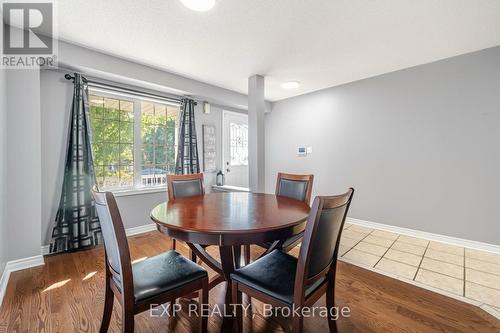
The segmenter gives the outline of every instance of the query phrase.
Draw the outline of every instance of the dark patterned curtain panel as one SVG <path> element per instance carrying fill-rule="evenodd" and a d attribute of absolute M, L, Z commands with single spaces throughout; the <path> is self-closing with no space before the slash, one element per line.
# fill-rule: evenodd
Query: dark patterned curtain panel
<path fill-rule="evenodd" d="M 75 72 L 74 83 L 73 100 L 71 110 L 71 118 L 69 126 L 67 151 L 63 184 L 59 207 L 57 213 L 50 246 L 50 253 L 72 251 L 97 245 L 102 242 L 101 230 L 90 189 L 95 185 L 95 175 L 92 156 L 88 98 L 88 91 L 85 78 Z"/>
<path fill-rule="evenodd" d="M 198 153 L 195 120 L 194 108 L 196 104 L 192 99 L 183 99 L 181 103 L 180 126 L 179 130 L 178 151 L 176 163 L 176 174 L 191 174 L 200 172 Z"/>

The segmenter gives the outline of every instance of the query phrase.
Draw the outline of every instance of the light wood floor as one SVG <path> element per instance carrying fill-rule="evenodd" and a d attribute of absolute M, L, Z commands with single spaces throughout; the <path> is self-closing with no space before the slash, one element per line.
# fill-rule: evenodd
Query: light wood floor
<path fill-rule="evenodd" d="M 46 265 L 12 273 L 0 313 L 0 332 L 98 332 L 103 305 L 103 284 L 104 264 L 102 247 L 75 253 L 50 256 L 45 257 Z M 337 306 L 350 306 L 351 318 L 341 318 L 338 324 L 340 332 L 426 332 L 500 332 L 500 321 L 478 308 L 390 278 L 339 261 L 337 279 Z M 194 332 L 196 318 L 190 318 L 186 311 L 173 318 L 153 318 L 146 312 L 136 316 L 136 332 Z M 133 260 L 155 255 L 169 247 L 169 240 L 157 231 L 129 238 Z M 262 303 L 252 299 L 253 319 L 245 318 L 245 331 L 254 333 L 281 332 L 288 327 L 288 320 L 276 317 L 266 318 L 262 316 Z M 319 333 L 328 331 L 325 318 L 305 318 L 305 331 Z M 224 285 L 219 285 L 210 292 L 210 304 L 222 304 L 224 297 Z M 118 333 L 121 327 L 119 305 L 116 301 L 109 331 Z M 221 322 L 220 316 L 209 318 L 209 332 L 218 332 Z M 186 309 L 189 300 L 182 298 L 181 303 Z M 324 306 L 324 297 L 317 303 Z M 258 250 L 253 248 L 256 256 Z"/>

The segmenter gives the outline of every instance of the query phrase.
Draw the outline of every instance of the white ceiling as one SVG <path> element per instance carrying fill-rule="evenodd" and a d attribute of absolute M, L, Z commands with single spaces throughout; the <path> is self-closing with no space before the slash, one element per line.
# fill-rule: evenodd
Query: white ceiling
<path fill-rule="evenodd" d="M 61 39 L 85 46 L 239 92 L 247 93 L 247 78 L 255 73 L 266 76 L 266 99 L 273 101 L 469 52 L 500 45 L 500 0 L 217 0 L 216 6 L 210 12 L 195 12 L 187 9 L 177 0 L 58 0 L 59 35 Z M 283 90 L 279 84 L 288 80 L 299 80 L 302 84 L 299 89 Z"/>

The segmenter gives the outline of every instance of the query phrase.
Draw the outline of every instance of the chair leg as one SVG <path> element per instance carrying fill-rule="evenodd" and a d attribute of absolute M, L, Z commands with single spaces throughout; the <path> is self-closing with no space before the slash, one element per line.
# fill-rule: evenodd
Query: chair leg
<path fill-rule="evenodd" d="M 236 281 L 232 281 L 232 301 L 235 312 L 234 311 L 233 315 L 235 318 L 235 332 L 238 333 L 242 333 L 243 331 L 243 327 L 242 306 L 242 294 L 238 289 L 238 284 Z"/>
<path fill-rule="evenodd" d="M 235 269 L 237 269 L 241 268 L 242 264 L 242 255 L 241 257 L 242 251 L 241 246 L 233 246 L 234 264 Z"/>
<path fill-rule="evenodd" d="M 195 253 L 190 249 L 189 248 L 189 252 L 191 261 L 195 262 L 196 264 L 197 260 L 197 257 Z"/>
<path fill-rule="evenodd" d="M 109 281 L 107 277 L 106 279 L 105 284 L 105 291 L 104 308 L 100 329 L 100 333 L 106 333 L 108 330 L 112 314 L 114 298 L 114 295 L 109 285 Z"/>
<path fill-rule="evenodd" d="M 335 297 L 335 279 L 331 278 L 327 286 L 326 295 L 326 303 L 328 314 L 328 321 L 329 329 L 330 333 L 336 333 L 338 332 L 337 327 L 337 322 L 333 316 L 332 312 L 335 305 L 334 301 Z"/>
<path fill-rule="evenodd" d="M 171 241 L 171 250 L 176 250 L 176 240 L 172 238 Z"/>
<path fill-rule="evenodd" d="M 123 304 L 122 307 L 122 332 L 125 333 L 133 333 L 134 331 L 134 311 Z"/>
<path fill-rule="evenodd" d="M 301 316 L 295 316 L 293 317 L 292 328 L 292 333 L 302 333 L 303 331 L 303 317 Z"/>
<path fill-rule="evenodd" d="M 244 245 L 244 250 L 243 248 L 244 254 L 244 265 L 248 265 L 249 264 L 251 259 L 251 255 L 250 251 L 251 251 L 250 245 Z"/>
<path fill-rule="evenodd" d="M 202 333 L 207 333 L 208 329 L 208 317 L 204 314 L 204 310 L 208 307 L 209 301 L 209 297 L 208 278 L 207 278 L 203 280 L 202 284 L 202 288 L 199 292 L 199 303 L 200 309 L 199 314 L 200 318 L 199 319 L 199 323 L 200 327 L 199 327 L 198 331 Z"/>

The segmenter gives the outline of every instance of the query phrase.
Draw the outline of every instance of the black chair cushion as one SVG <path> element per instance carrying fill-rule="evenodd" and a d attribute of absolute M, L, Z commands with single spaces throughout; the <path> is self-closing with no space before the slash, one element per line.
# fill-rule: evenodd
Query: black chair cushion
<path fill-rule="evenodd" d="M 174 196 L 176 198 L 180 198 L 194 196 L 203 195 L 201 180 L 197 179 L 198 180 L 177 180 L 172 183 Z"/>
<path fill-rule="evenodd" d="M 275 250 L 269 254 L 246 266 L 235 271 L 231 276 L 231 278 L 254 289 L 291 305 L 293 302 L 294 287 L 297 264 L 297 259 L 294 257 L 281 251 Z M 323 278 L 306 287 L 305 294 L 306 297 L 312 293 L 326 278 Z"/>
<path fill-rule="evenodd" d="M 302 181 L 285 179 L 281 179 L 279 186 L 279 195 L 291 198 L 297 200 L 304 202 L 307 190 L 308 181 Z"/>
<path fill-rule="evenodd" d="M 175 251 L 171 250 L 132 265 L 134 288 L 134 296 L 136 302 L 152 297 L 167 291 L 172 290 L 188 283 L 207 276 L 207 271 L 200 266 L 184 257 Z"/>

